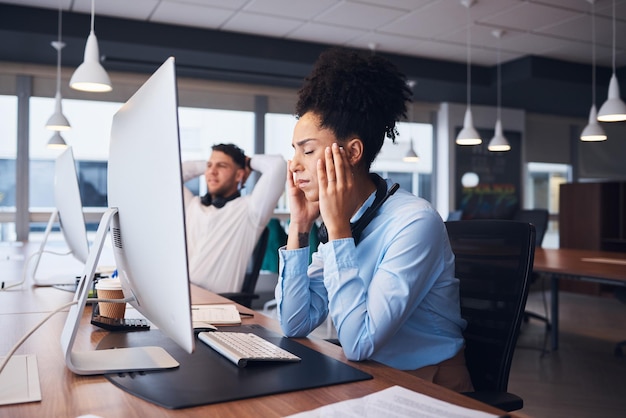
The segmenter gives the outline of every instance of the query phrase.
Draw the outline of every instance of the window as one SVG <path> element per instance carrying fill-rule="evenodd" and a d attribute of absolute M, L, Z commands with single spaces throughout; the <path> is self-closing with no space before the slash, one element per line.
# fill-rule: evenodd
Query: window
<path fill-rule="evenodd" d="M 254 113 L 250 112 L 212 109 L 206 109 L 183 107 L 179 107 L 179 118 L 181 149 L 181 156 L 183 161 L 198 160 L 207 160 L 211 153 L 211 147 L 216 144 L 223 143 L 232 143 L 242 148 L 247 155 L 254 154 Z M 202 177 L 188 181 L 186 185 L 194 194 L 201 195 L 206 193 L 206 184 Z"/>
<path fill-rule="evenodd" d="M 290 160 L 293 156 L 294 151 L 292 145 L 293 130 L 297 122 L 295 115 L 284 114 L 269 113 L 265 115 L 265 154 L 278 154 L 283 156 L 286 161 Z M 288 201 L 284 192 L 277 205 L 278 211 L 288 211 Z"/>
<path fill-rule="evenodd" d="M 3 117 L 0 126 L 0 242 L 5 241 L 13 241 L 16 239 L 15 232 L 15 214 L 16 170 L 17 136 L 17 96 L 0 95 L 0 113 Z"/>
<path fill-rule="evenodd" d="M 89 231 L 96 231 L 101 210 L 107 207 L 107 166 L 110 132 L 113 116 L 123 104 L 109 102 L 63 99 L 63 112 L 70 122 L 72 129 L 61 133 L 68 145 L 72 146 L 77 165 L 80 192 L 84 207 L 101 209 L 86 214 L 87 227 Z M 183 160 L 207 159 L 214 143 L 235 143 L 249 153 L 253 153 L 254 137 L 254 114 L 250 112 L 179 107 L 181 153 Z M 54 109 L 54 98 L 32 97 L 30 101 L 30 187 L 29 199 L 31 212 L 50 212 L 54 206 L 54 162 L 60 151 L 47 148 L 47 143 L 53 132 L 45 129 L 45 124 Z M 0 208 L 10 204 L 11 212 L 15 212 L 15 141 L 2 141 L 0 160 L 0 194 Z M 201 179 L 194 179 L 186 184 L 195 193 L 206 193 L 206 186 Z M 45 223 L 41 216 L 29 226 L 32 232 L 44 231 Z M 146 150 L 146 155 L 138 155 L 137 158 L 145 158 L 151 150 Z M 14 240 L 13 235 L 2 239 Z M 136 173 L 147 177 L 150 173 Z M 11 125 L 0 128 L 6 131 Z M 17 138 L 14 125 L 13 137 Z"/>
<path fill-rule="evenodd" d="M 400 123 L 396 124 L 399 134 L 396 138 L 396 143 L 386 138 L 380 153 L 370 169 L 382 176 L 400 184 L 401 187 L 420 197 L 430 200 L 432 196 L 431 183 L 433 155 L 433 125 L 422 123 Z M 287 160 L 292 159 L 293 149 L 291 144 L 294 127 L 297 121 L 294 115 L 280 114 L 266 114 L 266 153 L 281 154 Z M 402 159 L 410 149 L 412 140 L 413 148 L 421 159 L 417 162 L 404 162 Z M 287 203 L 282 197 L 279 203 L 279 209 L 287 209 Z"/>
<path fill-rule="evenodd" d="M 73 128 L 60 134 L 73 149 L 88 230 L 95 231 L 102 212 L 107 206 L 107 164 L 110 132 L 112 119 L 123 103 L 106 101 L 63 99 L 63 112 Z M 235 143 L 249 154 L 255 153 L 255 115 L 251 99 L 253 93 L 224 93 L 209 86 L 205 92 L 213 101 L 213 106 L 220 106 L 224 97 L 232 99 L 224 105 L 230 109 L 242 108 L 247 111 L 178 106 L 182 160 L 206 160 L 210 154 L 212 145 L 219 143 Z M 395 145 L 386 139 L 382 152 L 371 169 L 385 175 L 417 195 L 430 199 L 433 143 L 432 125 L 419 123 L 399 123 L 398 128 L 400 134 Z M 42 230 L 55 204 L 53 189 L 54 163 L 59 151 L 46 147 L 53 132 L 45 129 L 45 124 L 54 110 L 55 99 L 32 96 L 29 100 L 29 167 L 29 230 L 34 231 Z M 23 225 L 16 229 L 16 173 L 21 168 L 16 166 L 17 138 L 17 96 L 0 96 L 0 111 L 5 116 L 0 132 L 0 241 L 14 241 L 23 230 Z M 265 137 L 264 152 L 283 155 L 286 160 L 292 157 L 291 139 L 296 120 L 293 114 L 267 113 L 265 121 Z M 405 163 L 400 159 L 408 151 L 411 138 L 415 150 L 422 159 L 416 163 Z M 186 183 L 193 193 L 206 194 L 206 185 L 201 177 Z M 198 100 L 194 89 L 189 95 L 193 105 L 209 105 L 206 100 Z M 278 203 L 278 209 L 288 209 L 284 195 Z M 137 173 L 144 177 L 148 180 L 149 173 Z"/>
<path fill-rule="evenodd" d="M 397 124 L 399 134 L 396 138 L 396 144 L 386 139 L 378 156 L 372 166 L 372 170 L 400 184 L 400 187 L 432 202 L 432 189 L 431 184 L 433 164 L 433 128 L 431 124 L 402 122 Z M 420 158 L 418 162 L 406 162 L 402 160 L 410 149 L 412 141 L 414 150 Z"/>
<path fill-rule="evenodd" d="M 561 184 L 570 181 L 572 177 L 571 171 L 571 166 L 563 164 L 535 163 L 527 163 L 527 177 L 525 183 L 526 187 L 525 196 L 525 207 L 531 209 L 537 208 L 548 209 L 551 215 L 558 215 L 559 211 L 559 192 Z M 550 219 L 542 247 L 548 248 L 559 248 L 559 230 L 558 219 Z"/>

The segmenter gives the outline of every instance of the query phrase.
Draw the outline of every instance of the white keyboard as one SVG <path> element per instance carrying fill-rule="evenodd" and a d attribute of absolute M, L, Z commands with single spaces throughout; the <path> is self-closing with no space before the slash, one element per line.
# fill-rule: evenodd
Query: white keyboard
<path fill-rule="evenodd" d="M 210 347 L 228 359 L 239 367 L 245 367 L 249 361 L 271 361 L 296 362 L 301 360 L 299 357 L 252 333 L 238 332 L 223 332 L 215 331 L 213 332 L 200 332 L 197 337 Z"/>

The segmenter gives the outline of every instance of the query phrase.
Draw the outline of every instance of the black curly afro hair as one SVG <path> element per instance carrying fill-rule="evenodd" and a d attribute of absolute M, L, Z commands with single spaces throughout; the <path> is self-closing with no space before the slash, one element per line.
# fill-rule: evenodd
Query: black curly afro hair
<path fill-rule="evenodd" d="M 412 90 L 407 86 L 406 77 L 389 60 L 377 55 L 364 56 L 356 52 L 340 48 L 333 48 L 321 53 L 310 75 L 306 77 L 303 85 L 298 93 L 298 101 L 296 107 L 296 117 L 300 117 L 311 111 L 320 117 L 321 127 L 332 130 L 339 141 L 344 141 L 357 136 L 364 142 L 364 162 L 368 169 L 382 147 L 385 136 L 394 142 L 397 134 L 396 122 L 406 117 L 406 102 L 411 102 Z"/>

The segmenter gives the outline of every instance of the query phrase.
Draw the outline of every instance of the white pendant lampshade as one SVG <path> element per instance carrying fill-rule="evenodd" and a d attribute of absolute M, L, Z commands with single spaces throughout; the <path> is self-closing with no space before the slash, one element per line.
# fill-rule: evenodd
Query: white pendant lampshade
<path fill-rule="evenodd" d="M 462 130 L 459 133 L 456 139 L 456 144 L 461 145 L 477 145 L 482 143 L 482 140 L 473 125 L 473 119 L 470 106 L 471 104 L 471 41 L 470 22 L 471 24 L 469 9 L 473 4 L 475 0 L 461 0 L 461 4 L 467 8 L 467 106 L 464 118 L 464 122 Z"/>
<path fill-rule="evenodd" d="M 494 152 L 502 152 L 509 151 L 511 148 L 510 144 L 503 134 L 501 119 L 501 71 L 500 48 L 500 44 L 498 41 L 497 60 L 497 120 L 496 120 L 494 136 L 490 141 L 488 145 L 488 150 Z M 501 30 L 495 30 L 492 33 L 499 41 L 505 32 Z"/>
<path fill-rule="evenodd" d="M 70 81 L 70 87 L 77 90 L 92 92 L 108 92 L 112 90 L 111 82 L 109 77 L 99 60 L 99 49 L 97 39 L 94 30 L 94 17 L 95 11 L 94 0 L 92 0 L 91 29 L 87 40 L 84 55 L 84 61 L 75 71 Z"/>
<path fill-rule="evenodd" d="M 612 66 L 613 70 L 609 85 L 608 93 L 608 97 L 605 103 L 600 107 L 597 118 L 600 122 L 614 122 L 626 120 L 626 104 L 621 100 L 618 81 L 616 76 L 615 65 L 616 31 L 615 0 L 613 0 L 612 7 L 612 24 L 613 28 L 612 51 Z"/>
<path fill-rule="evenodd" d="M 99 62 L 99 50 L 96 37 L 93 29 L 88 37 L 84 54 L 84 61 L 74 72 L 70 81 L 70 87 L 77 90 L 92 92 L 107 92 L 112 90 L 110 79 L 105 70 Z"/>
<path fill-rule="evenodd" d="M 53 149 L 63 149 L 67 147 L 67 145 L 65 141 L 58 131 L 56 131 L 53 136 L 49 139 L 47 146 L 48 148 Z"/>
<path fill-rule="evenodd" d="M 622 101 L 620 97 L 618 79 L 613 71 L 610 81 L 608 92 L 608 98 L 601 107 L 598 113 L 597 120 L 604 122 L 614 122 L 626 120 L 626 104 Z"/>
<path fill-rule="evenodd" d="M 48 120 L 46 124 L 46 129 L 58 131 L 65 131 L 71 129 L 69 122 L 62 112 L 61 95 L 58 90 L 55 96 L 55 110 L 53 114 Z"/>
<path fill-rule="evenodd" d="M 61 2 L 59 2 L 58 19 L 58 40 L 51 43 L 51 44 L 57 51 L 56 85 L 55 104 L 55 110 L 52 116 L 48 120 L 45 127 L 50 130 L 63 131 L 71 129 L 70 123 L 63 113 L 62 110 L 61 83 L 61 52 L 65 45 L 61 40 L 62 30 L 62 11 Z"/>
<path fill-rule="evenodd" d="M 465 112 L 463 128 L 459 133 L 456 139 L 456 143 L 459 145 L 478 145 L 482 143 L 482 140 L 474 127 L 473 123 L 473 119 L 470 107 L 468 107 Z"/>
<path fill-rule="evenodd" d="M 495 132 L 494 136 L 490 141 L 488 145 L 489 151 L 499 152 L 508 151 L 512 148 L 503 133 L 502 126 L 500 119 L 497 119 L 495 127 Z"/>
<path fill-rule="evenodd" d="M 592 105 L 590 110 L 588 123 L 583 130 L 580 137 L 581 141 L 603 141 L 607 139 L 607 136 L 604 130 L 597 120 L 597 115 L 596 106 Z"/>
<path fill-rule="evenodd" d="M 410 147 L 406 154 L 403 158 L 403 161 L 408 162 L 415 162 L 419 161 L 419 157 L 415 151 L 413 145 L 413 139 L 411 139 L 410 142 Z"/>
<path fill-rule="evenodd" d="M 607 139 L 607 136 L 597 120 L 596 99 L 596 77 L 595 54 L 595 0 L 588 0 L 591 5 L 592 51 L 592 78 L 591 82 L 592 86 L 592 104 L 589 115 L 588 123 L 581 133 L 580 139 L 583 141 L 603 141 Z"/>

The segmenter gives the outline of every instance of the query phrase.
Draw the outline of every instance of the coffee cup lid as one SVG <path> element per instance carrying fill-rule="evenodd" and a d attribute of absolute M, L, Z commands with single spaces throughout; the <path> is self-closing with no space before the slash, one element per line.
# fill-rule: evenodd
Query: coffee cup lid
<path fill-rule="evenodd" d="M 119 278 L 106 278 L 104 279 L 99 279 L 95 286 L 96 290 L 121 290 L 122 288 Z"/>

